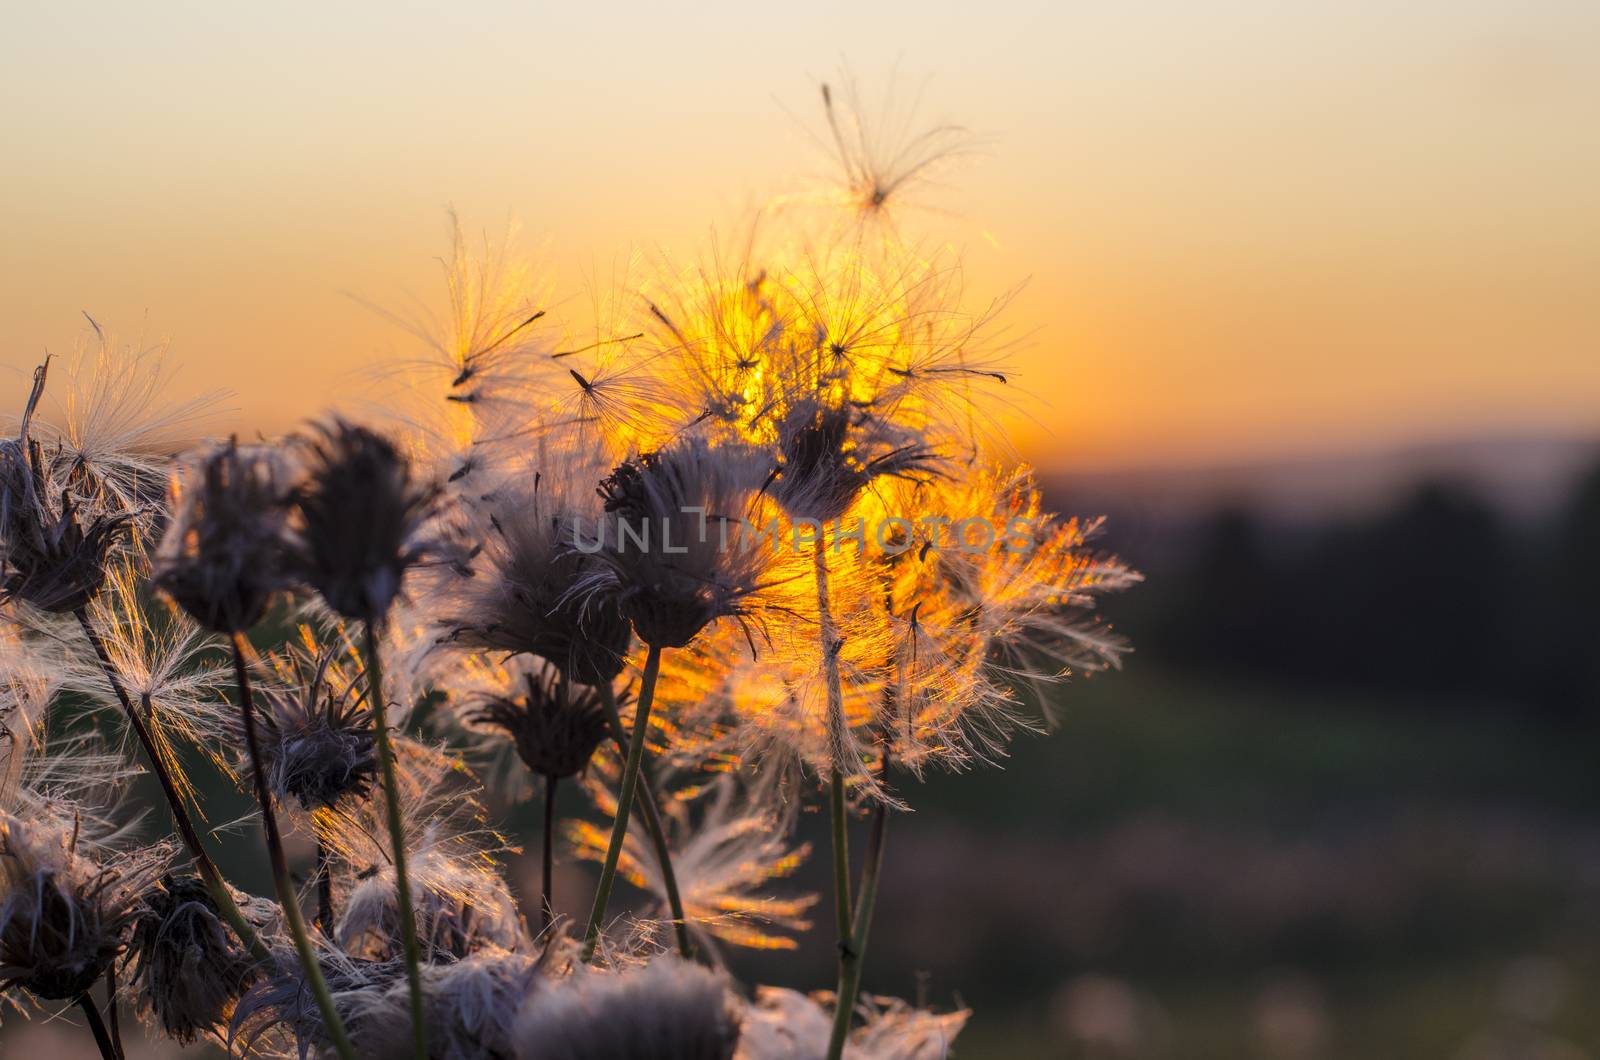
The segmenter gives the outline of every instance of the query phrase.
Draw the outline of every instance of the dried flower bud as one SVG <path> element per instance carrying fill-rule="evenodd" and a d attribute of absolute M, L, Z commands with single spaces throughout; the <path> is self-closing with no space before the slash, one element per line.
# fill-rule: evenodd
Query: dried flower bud
<path fill-rule="evenodd" d="M 298 495 L 298 523 L 295 549 L 301 575 L 335 612 L 350 620 L 379 621 L 386 616 L 400 590 L 405 571 L 432 549 L 421 538 L 438 493 L 436 488 L 413 483 L 410 464 L 389 440 L 368 429 L 335 419 L 317 427 L 317 436 L 308 442 L 311 464 L 307 480 Z"/>
<path fill-rule="evenodd" d="M 108 858 L 102 863 L 76 852 L 70 839 L 54 820 L 25 821 L 9 816 L 0 819 L 0 880 L 5 886 L 0 903 L 0 981 L 15 983 L 42 1000 L 75 1000 L 95 984 L 124 949 L 128 930 L 135 920 L 144 891 L 156 880 L 166 853 L 160 848 Z"/>
<path fill-rule="evenodd" d="M 133 966 L 131 976 L 142 1006 L 167 1035 L 186 1045 L 198 1036 L 220 1032 L 227 1025 L 236 1004 L 247 988 L 260 976 L 257 967 L 233 932 L 220 918 L 210 894 L 197 877 L 168 875 L 144 897 L 133 932 Z"/>
<path fill-rule="evenodd" d="M 657 648 L 682 648 L 719 617 L 746 619 L 756 612 L 755 599 L 764 588 L 772 561 L 770 552 L 739 536 L 760 484 L 760 472 L 747 449 L 727 447 L 714 448 L 696 437 L 663 451 L 620 464 L 600 487 L 606 511 L 615 521 L 610 533 L 601 523 L 597 570 L 580 583 L 597 602 L 612 596 L 642 641 Z M 588 551 L 579 527 L 577 548 Z"/>
<path fill-rule="evenodd" d="M 644 967 L 618 973 L 579 969 L 571 978 L 533 994 L 518 1019 L 515 1035 L 518 1060 L 603 1060 L 616 1057 L 647 1057 L 653 1060 L 727 1060 L 732 1057 L 739 1033 L 736 1005 L 721 979 L 706 969 L 671 956 L 661 956 Z"/>
<path fill-rule="evenodd" d="M 364 684 L 334 670 L 332 650 L 323 652 L 308 680 L 283 689 L 263 688 L 258 696 L 261 762 L 271 790 L 279 800 L 294 798 L 305 809 L 333 808 L 346 798 L 365 799 L 374 781 L 378 766 L 371 713 L 364 700 Z"/>
<path fill-rule="evenodd" d="M 283 461 L 277 453 L 264 447 L 240 448 L 234 439 L 202 456 L 188 475 L 173 478 L 169 491 L 173 519 L 164 535 L 154 563 L 152 581 L 203 626 L 217 632 L 231 633 L 248 629 L 262 618 L 272 594 L 287 586 L 284 555 L 289 489 Z"/>
<path fill-rule="evenodd" d="M 554 666 L 545 665 L 524 674 L 524 693 L 516 696 L 486 696 L 475 702 L 465 717 L 466 722 L 501 728 L 511 739 L 520 758 L 532 773 L 554 779 L 574 776 L 585 768 L 598 745 L 606 738 L 610 722 L 595 689 L 565 684 Z"/>
<path fill-rule="evenodd" d="M 935 475 L 939 461 L 936 452 L 912 433 L 897 428 L 865 411 L 807 401 L 795 404 L 778 426 L 782 458 L 770 492 L 793 515 L 829 522 L 844 516 L 865 488 L 877 478 L 923 479 Z"/>

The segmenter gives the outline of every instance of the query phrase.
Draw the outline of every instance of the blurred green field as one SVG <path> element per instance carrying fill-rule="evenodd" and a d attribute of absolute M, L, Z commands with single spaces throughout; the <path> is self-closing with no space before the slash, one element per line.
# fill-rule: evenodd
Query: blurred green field
<path fill-rule="evenodd" d="M 962 1057 L 1077 1056 L 1425 1058 L 1583 1056 L 1599 1044 L 1600 830 L 1589 740 L 1465 703 L 1447 715 L 1403 703 L 1307 697 L 1268 688 L 1228 687 L 1144 671 L 1136 663 L 1129 671 L 1079 682 L 1064 692 L 1060 730 L 1047 738 L 1018 740 L 1006 769 L 935 780 L 911 795 L 920 813 L 895 823 L 868 988 L 899 993 L 913 989 L 920 968 L 936 1001 L 958 993 L 976 1012 L 957 1050 Z"/>

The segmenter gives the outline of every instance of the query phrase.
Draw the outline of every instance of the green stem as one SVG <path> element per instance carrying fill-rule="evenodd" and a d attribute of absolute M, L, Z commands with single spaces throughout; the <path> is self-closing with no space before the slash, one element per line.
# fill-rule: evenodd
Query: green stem
<path fill-rule="evenodd" d="M 398 909 L 403 929 L 403 942 L 409 987 L 414 1049 L 417 1060 L 427 1060 L 428 1052 L 424 1002 L 420 973 L 421 955 L 406 859 L 404 830 L 393 753 L 386 718 L 386 703 L 383 696 L 381 663 L 373 622 L 369 620 L 365 625 L 365 662 L 385 798 L 393 861 L 396 873 Z"/>
<path fill-rule="evenodd" d="M 309 989 L 312 993 L 322 1017 L 325 1031 L 342 1060 L 355 1060 L 356 1055 L 340 1018 L 311 943 L 288 868 L 274 807 L 262 764 L 250 682 L 246 665 L 242 635 L 236 632 L 231 634 L 234 667 L 247 748 L 251 763 L 256 795 L 260 805 L 276 893 Z"/>
<path fill-rule="evenodd" d="M 668 843 L 649 774 L 641 772 L 637 799 L 643 814 L 660 869 L 680 954 L 686 960 L 694 959 L 696 951 L 689 932 L 689 924 L 683 905 Z M 623 723 L 614 690 L 609 682 L 603 682 L 596 688 L 607 713 L 614 740 L 620 753 L 626 756 L 628 749 L 628 733 Z"/>
<path fill-rule="evenodd" d="M 588 963 L 593 957 L 614 883 L 646 749 L 648 725 L 661 659 L 661 648 L 650 644 L 642 677 L 633 731 L 620 784 L 614 827 L 585 934 L 581 960 Z"/>
<path fill-rule="evenodd" d="M 867 845 L 860 889 L 856 904 L 849 948 L 841 952 L 840 975 L 828 1055 L 829 1060 L 839 1060 L 850 1030 L 855 1000 L 858 993 L 871 922 L 877 896 L 885 843 L 888 808 L 880 803 L 875 809 Z"/>
<path fill-rule="evenodd" d="M 221 873 L 206 851 L 176 783 L 139 711 L 135 709 L 104 644 L 87 611 L 80 608 L 74 614 L 96 654 L 102 669 L 145 753 L 146 758 L 163 791 L 176 827 L 212 900 L 238 937 L 248 948 L 257 961 L 265 964 L 270 961 L 270 954 L 238 907 Z"/>

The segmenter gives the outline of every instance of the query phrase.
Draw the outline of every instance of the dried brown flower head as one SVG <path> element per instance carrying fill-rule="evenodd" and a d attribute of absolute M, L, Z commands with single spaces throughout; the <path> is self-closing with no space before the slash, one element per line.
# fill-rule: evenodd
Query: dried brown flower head
<path fill-rule="evenodd" d="M 217 632 L 231 633 L 249 629 L 261 619 L 273 594 L 286 587 L 285 540 L 290 489 L 281 455 L 265 447 L 240 448 L 235 439 L 201 456 L 189 474 L 174 477 L 169 490 L 172 518 L 156 555 L 152 581 L 203 626 Z"/>
<path fill-rule="evenodd" d="M 307 441 L 310 464 L 306 481 L 298 493 L 294 551 L 301 575 L 341 617 L 365 621 L 382 621 L 399 593 L 405 572 L 433 549 L 422 538 L 438 493 L 434 486 L 415 483 L 408 460 L 386 437 L 336 418 L 315 427 L 315 435 Z"/>
<path fill-rule="evenodd" d="M 260 975 L 256 965 L 229 927 L 222 921 L 206 887 L 194 875 L 167 875 L 145 895 L 133 929 L 131 978 L 142 1006 L 165 1034 L 187 1045 L 200 1036 L 220 1032 L 228 1023 L 238 999 Z"/>

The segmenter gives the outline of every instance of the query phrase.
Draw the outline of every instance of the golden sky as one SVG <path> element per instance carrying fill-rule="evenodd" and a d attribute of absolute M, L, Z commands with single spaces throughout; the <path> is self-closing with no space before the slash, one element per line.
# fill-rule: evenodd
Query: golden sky
<path fill-rule="evenodd" d="M 187 391 L 228 387 L 239 424 L 277 429 L 357 390 L 376 359 L 410 350 L 405 337 L 347 293 L 392 306 L 441 301 L 436 256 L 448 252 L 448 206 L 475 232 L 521 222 L 521 244 L 568 280 L 610 273 L 633 252 L 692 258 L 714 230 L 732 232 L 749 211 L 826 170 L 800 123 L 818 126 L 817 85 L 846 61 L 870 90 L 898 63 L 902 94 L 922 88 L 927 118 L 959 120 L 985 138 L 981 155 L 950 172 L 906 221 L 962 248 L 975 296 L 1028 280 L 1011 320 L 1030 340 L 1016 355 L 1015 382 L 1036 396 L 1018 440 L 1045 467 L 1248 458 L 1512 430 L 1593 431 L 1600 425 L 1600 4 L 1575 2 L 1084 4 L 994 1 L 977 4 L 338 4 L 24 4 L 7 10 L 0 51 L 0 399 L 20 405 L 23 373 L 45 350 L 68 353 L 83 330 L 82 309 L 124 338 L 167 339 Z"/>

